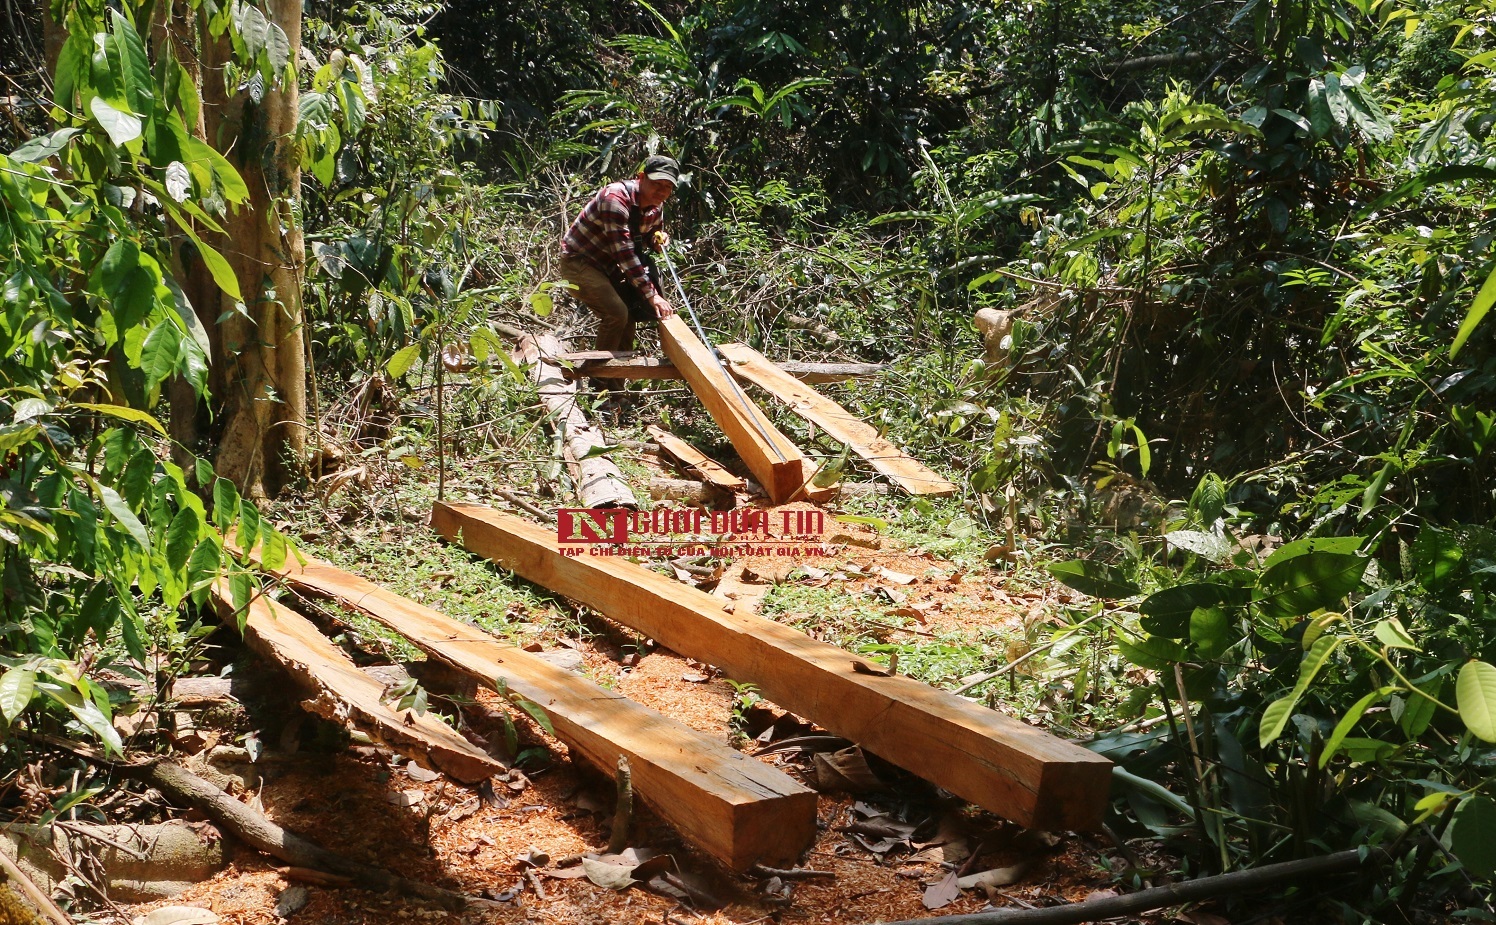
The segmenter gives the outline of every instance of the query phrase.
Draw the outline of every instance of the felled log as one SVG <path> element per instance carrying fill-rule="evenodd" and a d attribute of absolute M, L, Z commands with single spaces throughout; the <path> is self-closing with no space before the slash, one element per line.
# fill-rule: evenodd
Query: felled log
<path fill-rule="evenodd" d="M 682 464 L 698 473 L 704 480 L 726 491 L 744 491 L 748 488 L 745 480 L 735 475 L 686 441 L 656 425 L 650 425 L 648 432 L 662 450 Z"/>
<path fill-rule="evenodd" d="M 518 360 L 530 366 L 531 378 L 536 384 L 540 399 L 565 448 L 569 451 L 577 466 L 577 490 L 582 507 L 615 507 L 638 508 L 637 500 L 616 465 L 604 455 L 589 455 L 606 446 L 602 433 L 586 416 L 578 404 L 576 383 L 568 379 L 556 361 L 566 348 L 552 335 L 530 336 L 520 339 L 517 350 Z"/>

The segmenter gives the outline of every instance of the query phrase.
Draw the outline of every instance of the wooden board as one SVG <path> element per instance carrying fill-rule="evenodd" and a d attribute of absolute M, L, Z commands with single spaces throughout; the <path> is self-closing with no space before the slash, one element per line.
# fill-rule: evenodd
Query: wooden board
<path fill-rule="evenodd" d="M 727 491 L 747 491 L 747 485 L 743 479 L 733 474 L 686 441 L 655 425 L 650 425 L 647 432 L 663 451 L 697 473 L 706 481 Z"/>
<path fill-rule="evenodd" d="M 433 658 L 493 689 L 502 677 L 510 690 L 544 707 L 560 740 L 611 776 L 621 755 L 628 756 L 635 793 L 688 839 L 735 870 L 743 871 L 755 863 L 792 863 L 813 840 L 816 828 L 816 794 L 785 774 L 539 657 L 329 564 L 309 558 L 303 567 L 290 560 L 276 573 L 300 591 L 337 600 L 405 636 Z"/>
<path fill-rule="evenodd" d="M 253 652 L 282 666 L 311 696 L 302 702 L 303 708 L 335 723 L 355 722 L 375 740 L 427 767 L 438 769 L 465 783 L 478 783 L 504 770 L 500 764 L 433 715 L 395 710 L 393 703 L 384 701 L 384 685 L 360 671 L 346 654 L 306 618 L 263 595 L 251 601 L 243 631 L 246 643 Z M 215 604 L 227 621 L 233 618 L 234 610 L 226 583 L 220 582 L 214 589 Z"/>
<path fill-rule="evenodd" d="M 678 380 L 683 378 L 679 370 L 669 361 L 661 358 L 645 356 L 630 352 L 592 351 L 573 351 L 559 355 L 556 359 L 573 363 L 601 361 L 582 370 L 569 370 L 568 374 L 607 379 L 644 380 Z M 883 374 L 883 364 L 865 363 L 823 363 L 790 361 L 778 364 L 782 370 L 802 381 L 816 384 L 842 382 L 852 379 L 873 377 Z"/>
<path fill-rule="evenodd" d="M 744 613 L 728 613 L 722 601 L 616 556 L 561 556 L 553 532 L 484 506 L 437 503 L 431 523 L 440 534 L 540 585 L 582 603 L 684 655 L 715 665 L 736 681 L 753 683 L 772 701 L 868 748 L 872 752 L 970 801 L 1025 826 L 1058 830 L 1099 828 L 1108 799 L 1111 763 L 1099 755 L 964 699 L 905 677 L 868 675 L 852 669 L 857 657 L 774 621 Z"/>
<path fill-rule="evenodd" d="M 787 374 L 746 344 L 720 344 L 719 351 L 729 362 L 729 369 L 737 377 L 764 389 L 783 401 L 801 417 L 823 428 L 831 437 L 845 444 L 879 471 L 911 494 L 941 497 L 954 495 L 956 486 L 932 470 L 910 457 L 868 425 L 834 401 L 821 395 L 812 387 Z"/>
<path fill-rule="evenodd" d="M 667 355 L 681 371 L 687 382 L 774 503 L 780 504 L 795 500 L 823 500 L 834 494 L 834 487 L 819 488 L 812 483 L 815 467 L 742 392 L 718 365 L 709 348 L 701 342 L 677 314 L 659 321 L 661 342 Z"/>

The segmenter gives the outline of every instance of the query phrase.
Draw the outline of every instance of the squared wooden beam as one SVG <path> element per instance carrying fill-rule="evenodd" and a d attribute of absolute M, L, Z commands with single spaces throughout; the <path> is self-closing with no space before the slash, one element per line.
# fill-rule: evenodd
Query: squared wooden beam
<path fill-rule="evenodd" d="M 562 556 L 554 532 L 480 505 L 437 503 L 431 524 L 442 536 L 500 564 L 524 578 L 581 603 L 683 655 L 717 666 L 736 681 L 755 683 L 769 700 L 864 746 L 881 757 L 976 804 L 1030 828 L 1096 830 L 1100 825 L 1109 794 L 1111 763 L 1100 755 L 972 702 L 906 677 L 872 675 L 854 670 L 860 658 L 770 619 L 725 610 L 725 602 L 613 555 Z"/>
<path fill-rule="evenodd" d="M 867 424 L 836 402 L 820 394 L 811 386 L 789 375 L 758 352 L 745 344 L 730 343 L 719 345 L 719 351 L 728 361 L 731 374 L 763 389 L 787 404 L 796 414 L 822 428 L 833 438 L 843 443 L 910 494 L 937 497 L 953 496 L 957 486 L 909 456 Z"/>
<path fill-rule="evenodd" d="M 661 345 L 713 419 L 724 432 L 744 462 L 776 505 L 796 500 L 822 500 L 834 493 L 834 487 L 821 488 L 812 483 L 816 468 L 743 393 L 718 364 L 710 349 L 695 335 L 677 314 L 659 321 Z"/>
<path fill-rule="evenodd" d="M 398 711 L 384 699 L 385 686 L 357 668 L 347 654 L 318 630 L 308 619 L 263 595 L 250 602 L 243 627 L 244 641 L 253 652 L 282 666 L 310 696 L 300 704 L 304 709 L 336 723 L 355 722 L 376 740 L 429 768 L 434 767 L 465 783 L 476 783 L 501 772 L 504 767 L 433 715 Z M 235 611 L 225 582 L 214 586 L 214 602 L 221 615 L 232 622 Z"/>
<path fill-rule="evenodd" d="M 698 474 L 703 480 L 728 491 L 747 491 L 747 483 L 686 441 L 656 425 L 649 425 L 648 432 L 651 438 L 669 455 Z"/>
<path fill-rule="evenodd" d="M 338 601 L 406 637 L 433 658 L 495 690 L 501 678 L 509 690 L 543 707 L 560 739 L 575 752 L 611 776 L 620 756 L 628 757 L 635 793 L 683 836 L 734 870 L 744 871 L 755 863 L 792 863 L 813 841 L 816 829 L 816 794 L 785 774 L 631 700 L 470 626 L 322 561 L 308 557 L 305 566 L 290 560 L 276 573 L 298 591 Z"/>

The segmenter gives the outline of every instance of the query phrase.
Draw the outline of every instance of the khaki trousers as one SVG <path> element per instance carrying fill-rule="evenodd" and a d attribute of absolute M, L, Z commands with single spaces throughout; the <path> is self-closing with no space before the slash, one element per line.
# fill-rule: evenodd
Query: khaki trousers
<path fill-rule="evenodd" d="M 600 320 L 594 349 L 602 351 L 631 351 L 634 346 L 634 321 L 653 318 L 653 312 L 631 283 L 616 284 L 593 264 L 581 257 L 563 256 L 560 262 L 561 276 L 576 287 L 572 294 L 587 306 Z"/>

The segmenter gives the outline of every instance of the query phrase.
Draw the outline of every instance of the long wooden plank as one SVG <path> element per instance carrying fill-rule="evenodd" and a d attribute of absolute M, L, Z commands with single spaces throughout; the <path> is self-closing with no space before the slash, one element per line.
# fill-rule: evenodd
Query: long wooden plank
<path fill-rule="evenodd" d="M 384 698 L 384 685 L 359 670 L 342 650 L 319 631 L 308 619 L 263 595 L 250 602 L 242 633 L 250 650 L 282 666 L 311 695 L 301 707 L 335 723 L 356 722 L 376 740 L 424 766 L 440 770 L 465 783 L 480 782 L 504 770 L 501 765 L 433 715 L 397 711 Z M 226 584 L 220 582 L 214 589 L 215 605 L 226 618 L 233 617 L 234 609 Z"/>
<path fill-rule="evenodd" d="M 510 690 L 544 707 L 559 738 L 593 764 L 612 775 L 621 754 L 629 759 L 635 792 L 682 835 L 735 870 L 742 871 L 754 864 L 792 863 L 814 839 L 816 827 L 816 794 L 779 771 L 641 705 L 466 624 L 396 594 L 358 576 L 309 557 L 304 567 L 290 560 L 276 573 L 298 590 L 338 600 L 406 637 L 431 656 L 494 689 L 500 677 Z"/>
<path fill-rule="evenodd" d="M 776 622 L 744 613 L 728 613 L 723 601 L 612 555 L 562 557 L 554 533 L 484 506 L 437 503 L 431 523 L 440 534 L 544 587 L 580 602 L 682 654 L 718 666 L 736 680 L 755 683 L 770 700 L 863 745 L 880 756 L 968 800 L 1023 825 L 1051 829 L 1098 829 L 1108 797 L 1111 763 L 1092 752 L 969 701 L 902 676 L 877 676 L 853 670 L 859 658 Z"/>
<path fill-rule="evenodd" d="M 583 375 L 594 378 L 636 380 L 678 380 L 683 378 L 679 370 L 667 360 L 628 352 L 602 351 L 573 351 L 558 355 L 557 359 L 574 363 L 598 361 L 584 370 L 572 371 L 573 375 Z M 884 365 L 874 363 L 827 363 L 788 361 L 778 364 L 780 369 L 802 381 L 815 384 L 843 382 L 852 379 L 876 377 L 884 372 Z"/>
<path fill-rule="evenodd" d="M 787 374 L 757 351 L 743 344 L 721 344 L 718 349 L 729 362 L 729 369 L 737 377 L 758 386 L 783 401 L 798 415 L 822 428 L 835 439 L 847 445 L 876 469 L 911 494 L 940 497 L 954 495 L 956 486 L 932 470 L 910 457 L 870 426 L 834 401 L 820 394 L 812 387 Z"/>
<path fill-rule="evenodd" d="M 776 504 L 799 499 L 822 500 L 834 493 L 834 487 L 820 488 L 812 483 L 816 468 L 741 391 L 719 366 L 706 345 L 702 343 L 678 315 L 660 320 L 659 327 L 662 346 L 713 419 L 724 432 L 748 468 Z"/>
<path fill-rule="evenodd" d="M 733 474 L 718 463 L 684 440 L 656 425 L 650 425 L 647 432 L 663 451 L 700 475 L 704 480 L 729 491 L 744 491 L 748 488 L 745 480 Z"/>

